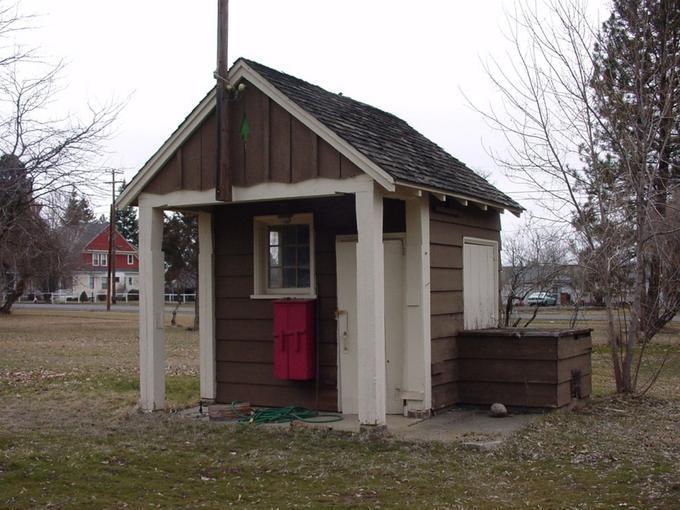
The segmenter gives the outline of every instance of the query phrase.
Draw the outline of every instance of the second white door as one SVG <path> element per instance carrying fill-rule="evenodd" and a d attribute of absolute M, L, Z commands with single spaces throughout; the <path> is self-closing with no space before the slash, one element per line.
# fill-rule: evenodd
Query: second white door
<path fill-rule="evenodd" d="M 357 324 L 356 313 L 357 293 L 356 276 L 357 272 L 356 259 L 356 240 L 337 240 L 336 247 L 338 315 L 337 319 L 338 335 L 338 385 L 340 410 L 346 414 L 356 414 L 358 409 L 357 338 Z M 403 401 L 401 396 L 403 376 L 405 297 L 404 279 L 405 273 L 403 239 L 384 239 L 385 300 L 385 343 L 386 365 L 386 410 L 388 414 L 403 414 Z"/>

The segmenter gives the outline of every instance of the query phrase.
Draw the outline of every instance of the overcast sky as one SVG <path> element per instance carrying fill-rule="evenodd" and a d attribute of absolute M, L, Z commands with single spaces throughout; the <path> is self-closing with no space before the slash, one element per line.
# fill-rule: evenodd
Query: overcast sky
<path fill-rule="evenodd" d="M 503 152 L 503 142 L 468 105 L 465 95 L 476 105 L 487 106 L 496 96 L 483 69 L 483 60 L 507 58 L 508 42 L 503 34 L 506 11 L 513 8 L 511 0 L 457 1 L 394 1 L 230 0 L 230 63 L 243 56 L 396 114 L 472 168 L 490 174 L 494 184 L 530 209 L 533 203 L 525 187 L 512 184 L 488 154 L 489 148 L 496 152 Z M 42 53 L 54 59 L 66 59 L 62 104 L 75 111 L 88 102 L 97 103 L 130 98 L 117 123 L 117 134 L 108 145 L 107 165 L 124 168 L 128 181 L 213 85 L 216 47 L 216 1 L 140 0 L 95 1 L 89 0 L 22 0 L 22 11 L 40 15 L 34 23 L 37 27 L 25 41 L 41 48 Z M 503 228 L 508 231 L 516 229 L 519 222 L 510 214 L 503 215 Z M 102 201 L 98 211 L 106 211 Z"/>

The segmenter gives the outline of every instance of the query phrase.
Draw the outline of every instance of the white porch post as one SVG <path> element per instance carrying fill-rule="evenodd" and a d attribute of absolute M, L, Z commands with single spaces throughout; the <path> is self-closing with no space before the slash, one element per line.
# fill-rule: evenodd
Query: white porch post
<path fill-rule="evenodd" d="M 431 345 L 430 322 L 430 254 L 429 194 L 424 193 L 422 197 L 405 200 L 406 216 L 406 298 L 407 310 L 405 319 L 406 347 L 404 369 L 404 380 L 406 400 L 406 412 L 428 412 L 431 408 Z"/>
<path fill-rule="evenodd" d="M 163 324 L 164 300 L 164 258 L 162 250 L 163 224 L 163 210 L 146 206 L 140 200 L 139 213 L 139 273 L 140 295 L 140 405 L 142 409 L 150 411 L 163 408 L 165 395 L 165 348 Z"/>
<path fill-rule="evenodd" d="M 383 236 L 383 200 L 371 183 L 368 190 L 356 193 L 356 213 L 358 234 L 357 253 L 357 309 L 358 375 L 358 417 L 361 425 L 386 425 L 386 382 L 385 349 L 384 306 L 384 259 Z"/>
<path fill-rule="evenodd" d="M 200 372 L 200 391 L 201 399 L 213 401 L 216 396 L 216 348 L 214 330 L 214 268 L 212 214 L 208 212 L 199 212 L 198 217 L 199 251 L 198 258 L 199 306 L 200 323 L 199 328 Z"/>

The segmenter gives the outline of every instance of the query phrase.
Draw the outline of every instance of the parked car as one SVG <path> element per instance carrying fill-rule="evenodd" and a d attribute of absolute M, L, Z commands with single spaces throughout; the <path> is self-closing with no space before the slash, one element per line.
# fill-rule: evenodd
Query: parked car
<path fill-rule="evenodd" d="M 555 306 L 558 301 L 558 295 L 554 293 L 542 292 L 534 292 L 529 295 L 526 299 L 526 304 L 533 306 Z"/>

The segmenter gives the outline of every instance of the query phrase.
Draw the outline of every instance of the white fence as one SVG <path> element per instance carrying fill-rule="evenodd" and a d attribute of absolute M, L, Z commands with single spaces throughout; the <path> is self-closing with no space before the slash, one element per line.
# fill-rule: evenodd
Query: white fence
<path fill-rule="evenodd" d="M 20 297 L 17 302 L 22 303 L 30 303 L 34 302 L 41 303 L 48 302 L 53 304 L 80 303 L 80 295 L 76 294 L 57 292 L 53 293 L 37 291 Z M 194 303 L 196 299 L 196 293 L 164 293 L 165 303 Z M 116 302 L 139 302 L 139 292 L 121 292 L 116 294 Z M 98 292 L 96 293 L 88 293 L 88 302 L 93 302 L 102 303 L 106 302 L 106 293 Z M 2 297 L 3 301 L 5 297 L 3 293 Z M 50 296 L 45 300 L 44 296 Z"/>

